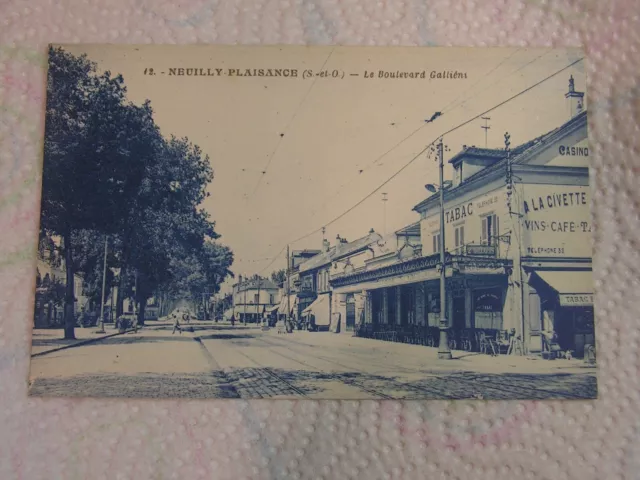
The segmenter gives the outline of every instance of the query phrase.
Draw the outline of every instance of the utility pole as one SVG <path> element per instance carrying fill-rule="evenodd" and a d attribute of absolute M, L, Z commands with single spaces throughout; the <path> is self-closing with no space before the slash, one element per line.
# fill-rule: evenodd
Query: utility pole
<path fill-rule="evenodd" d="M 525 320 L 524 309 L 524 288 L 522 266 L 522 246 L 521 215 L 519 211 L 519 205 L 515 212 L 512 208 L 513 180 L 512 159 L 510 149 L 510 135 L 507 131 L 504 135 L 506 158 L 506 188 L 507 204 L 509 215 L 511 222 L 511 231 L 517 242 L 517 249 L 515 249 L 513 263 L 514 282 L 518 293 L 517 298 L 517 307 L 515 313 L 516 318 L 520 321 L 521 334 L 522 356 L 527 354 L 526 340 L 528 337 L 528 326 Z"/>
<path fill-rule="evenodd" d="M 383 234 L 386 238 L 386 232 L 387 234 L 386 227 L 386 202 L 388 201 L 387 194 L 388 193 L 382 193 L 383 211 Z"/>
<path fill-rule="evenodd" d="M 287 313 L 286 317 L 287 321 L 288 321 L 291 314 L 290 295 L 290 256 L 289 245 L 287 245 L 287 268 L 286 272 L 287 292 Z M 288 331 L 288 326 L 286 326 L 286 331 Z"/>
<path fill-rule="evenodd" d="M 448 323 L 446 317 L 446 307 L 447 303 L 446 296 L 446 274 L 445 241 L 445 216 L 444 193 L 444 174 L 443 143 L 442 138 L 438 142 L 437 151 L 439 166 L 439 173 L 440 215 L 440 263 L 441 267 L 440 278 L 440 317 L 439 328 L 440 330 L 438 356 L 439 359 L 452 359 L 452 354 L 448 342 Z"/>
<path fill-rule="evenodd" d="M 100 319 L 98 333 L 105 333 L 104 326 L 104 305 L 105 299 L 106 277 L 107 254 L 108 242 L 108 237 L 106 234 L 105 237 L 104 253 L 103 266 L 102 291 L 101 296 Z"/>
<path fill-rule="evenodd" d="M 481 119 L 485 121 L 485 125 L 480 127 L 485 130 L 485 148 L 487 148 L 488 143 L 488 131 L 491 127 L 489 126 L 487 122 L 492 119 L 489 117 L 481 117 Z"/>
<path fill-rule="evenodd" d="M 260 319 L 260 323 L 262 323 L 261 321 L 260 306 L 260 302 L 261 278 L 262 277 L 258 276 L 258 300 L 256 310 L 257 315 L 256 324 L 258 323 L 258 319 Z"/>
<path fill-rule="evenodd" d="M 245 277 L 244 297 L 244 307 L 243 324 L 246 325 L 246 311 L 247 301 L 246 297 L 247 293 L 247 286 L 246 284 L 247 282 Z"/>

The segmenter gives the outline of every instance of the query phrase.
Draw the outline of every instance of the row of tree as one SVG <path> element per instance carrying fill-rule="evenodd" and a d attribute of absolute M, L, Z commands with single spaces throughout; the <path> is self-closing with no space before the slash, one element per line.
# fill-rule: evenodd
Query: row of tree
<path fill-rule="evenodd" d="M 186 138 L 164 137 L 153 119 L 153 112 L 149 100 L 141 106 L 128 102 L 123 78 L 108 71 L 99 74 L 96 64 L 84 56 L 75 56 L 58 47 L 50 47 L 45 128 L 42 210 L 40 233 L 41 249 L 49 252 L 44 258 L 65 265 L 66 280 L 64 308 L 65 338 L 74 338 L 74 274 L 82 273 L 89 297 L 96 298 L 102 290 L 103 258 L 106 240 L 108 244 L 107 286 L 114 282 L 112 268 L 118 269 L 116 315 L 122 314 L 124 299 L 133 295 L 138 306 L 139 321 L 143 324 L 145 307 L 150 296 L 158 296 L 166 299 L 197 298 L 204 292 L 215 292 L 230 273 L 233 255 L 229 248 L 220 244 L 210 215 L 201 208 L 213 175 L 208 156 Z"/>

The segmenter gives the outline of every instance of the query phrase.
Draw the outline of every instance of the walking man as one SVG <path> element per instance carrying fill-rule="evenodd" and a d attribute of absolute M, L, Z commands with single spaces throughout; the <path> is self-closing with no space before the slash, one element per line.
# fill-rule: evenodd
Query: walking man
<path fill-rule="evenodd" d="M 182 330 L 180 324 L 178 316 L 174 313 L 173 316 L 173 326 L 172 335 L 174 334 L 177 329 L 182 335 Z"/>

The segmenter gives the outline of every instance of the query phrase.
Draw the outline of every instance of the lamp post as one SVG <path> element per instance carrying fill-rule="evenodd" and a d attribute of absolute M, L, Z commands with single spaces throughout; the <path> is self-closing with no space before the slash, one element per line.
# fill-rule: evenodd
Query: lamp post
<path fill-rule="evenodd" d="M 439 185 L 429 184 L 425 186 L 427 190 L 433 193 L 439 192 L 440 200 L 440 239 L 439 243 L 440 257 L 440 311 L 438 359 L 452 359 L 452 354 L 449 347 L 448 330 L 448 323 L 446 317 L 446 287 L 445 242 L 445 218 L 444 195 L 444 190 L 452 185 L 450 181 L 444 182 L 444 168 L 443 153 L 444 147 L 441 138 L 437 144 L 436 149 L 439 165 Z"/>

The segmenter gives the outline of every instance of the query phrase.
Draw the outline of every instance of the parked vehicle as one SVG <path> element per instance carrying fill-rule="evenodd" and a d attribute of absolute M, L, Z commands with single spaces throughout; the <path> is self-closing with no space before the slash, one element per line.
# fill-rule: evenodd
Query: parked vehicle
<path fill-rule="evenodd" d="M 122 333 L 123 333 L 127 330 L 137 326 L 137 319 L 135 314 L 131 313 L 124 313 L 116 319 L 115 327 Z"/>

